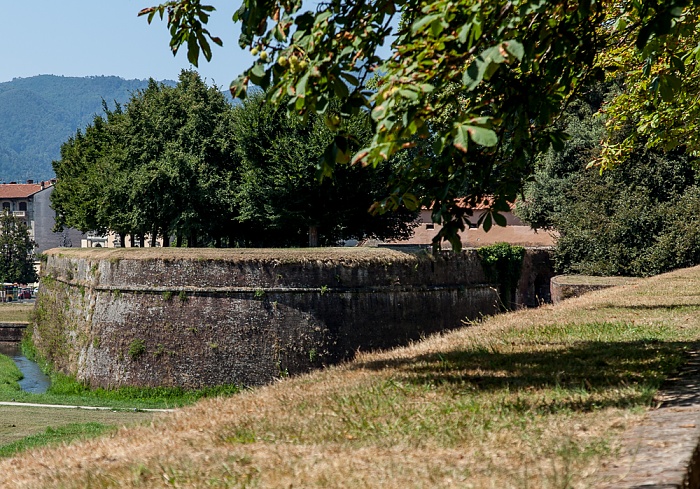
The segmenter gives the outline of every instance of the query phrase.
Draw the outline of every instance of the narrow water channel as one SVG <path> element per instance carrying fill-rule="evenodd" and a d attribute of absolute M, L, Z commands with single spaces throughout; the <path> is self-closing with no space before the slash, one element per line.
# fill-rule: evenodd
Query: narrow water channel
<path fill-rule="evenodd" d="M 0 342 L 0 354 L 10 356 L 24 376 L 19 382 L 20 387 L 23 391 L 31 393 L 45 393 L 50 386 L 50 378 L 42 372 L 38 365 L 25 357 L 21 352 L 19 344 L 15 343 L 8 343 Z"/>

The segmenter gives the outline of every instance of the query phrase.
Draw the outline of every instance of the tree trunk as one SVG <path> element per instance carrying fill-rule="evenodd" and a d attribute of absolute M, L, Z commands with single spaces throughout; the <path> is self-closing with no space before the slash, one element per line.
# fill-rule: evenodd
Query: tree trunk
<path fill-rule="evenodd" d="M 310 226 L 309 229 L 309 247 L 318 247 L 318 226 Z"/>
<path fill-rule="evenodd" d="M 120 245 L 122 247 L 126 247 L 126 234 L 124 233 L 119 233 Z"/>
<path fill-rule="evenodd" d="M 176 247 L 182 247 L 183 243 L 183 239 L 182 234 L 178 233 L 176 236 Z"/>
<path fill-rule="evenodd" d="M 145 247 L 145 236 L 142 232 L 142 234 L 139 234 L 138 239 L 139 237 L 139 245 L 141 248 Z"/>
<path fill-rule="evenodd" d="M 136 241 L 135 235 L 133 234 L 134 233 L 130 234 L 130 247 L 135 247 Z"/>
<path fill-rule="evenodd" d="M 166 232 L 163 236 L 163 247 L 170 247 L 170 237 Z"/>
<path fill-rule="evenodd" d="M 157 233 L 155 229 L 152 230 L 151 238 L 151 242 L 150 246 L 152 247 L 156 247 L 157 245 Z"/>

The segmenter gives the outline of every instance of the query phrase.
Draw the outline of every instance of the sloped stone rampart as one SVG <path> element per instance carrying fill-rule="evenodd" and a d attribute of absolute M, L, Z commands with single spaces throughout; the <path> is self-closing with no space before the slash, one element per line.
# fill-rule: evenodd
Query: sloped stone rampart
<path fill-rule="evenodd" d="M 428 334 L 463 325 L 464 321 L 498 311 L 497 290 L 487 282 L 476 254 L 417 255 L 382 249 L 254 250 L 153 249 L 54 249 L 44 255 L 32 334 L 37 351 L 59 369 L 95 387 L 138 386 L 178 386 L 193 388 L 224 384 L 255 385 L 351 358 L 356 351 L 392 347 Z"/>
<path fill-rule="evenodd" d="M 576 275 L 559 275 L 551 278 L 551 283 L 550 287 L 551 293 L 551 301 L 556 304 L 566 299 L 578 297 L 588 292 L 624 285 L 634 285 L 639 279 L 632 277 L 607 277 Z"/>

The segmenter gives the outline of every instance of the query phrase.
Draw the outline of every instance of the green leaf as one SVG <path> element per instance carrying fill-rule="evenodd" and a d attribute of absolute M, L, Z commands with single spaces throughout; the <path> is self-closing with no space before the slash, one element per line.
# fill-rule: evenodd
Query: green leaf
<path fill-rule="evenodd" d="M 347 86 L 340 78 L 335 78 L 333 85 L 335 93 L 339 98 L 343 99 L 349 97 L 349 91 Z"/>
<path fill-rule="evenodd" d="M 349 73 L 342 71 L 340 74 L 340 76 L 353 86 L 358 86 L 359 84 L 359 80 L 354 76 Z"/>
<path fill-rule="evenodd" d="M 470 91 L 476 88 L 484 78 L 489 79 L 497 69 L 500 64 L 504 62 L 504 58 L 500 51 L 500 46 L 494 46 L 483 51 L 468 67 L 463 76 L 462 82 L 466 89 Z"/>
<path fill-rule="evenodd" d="M 469 142 L 469 132 L 467 126 L 463 125 L 458 125 L 456 128 L 456 133 L 453 144 L 461 151 L 466 152 L 468 151 Z"/>
<path fill-rule="evenodd" d="M 411 31 L 414 36 L 423 30 L 435 20 L 440 18 L 441 14 L 437 13 L 435 14 L 427 15 L 421 17 L 414 22 L 411 27 Z"/>
<path fill-rule="evenodd" d="M 482 225 L 484 232 L 488 232 L 491 229 L 492 225 L 492 218 L 491 213 L 485 213 L 483 219 Z"/>
<path fill-rule="evenodd" d="M 399 93 L 402 97 L 415 101 L 419 100 L 420 96 L 421 95 L 417 92 L 413 90 L 409 89 L 401 89 L 400 88 Z"/>
<path fill-rule="evenodd" d="M 493 214 L 492 212 L 493 218 L 493 219 L 497 225 L 502 227 L 506 227 L 507 223 L 507 221 L 506 217 L 502 214 L 495 212 Z"/>
<path fill-rule="evenodd" d="M 460 27 L 457 32 L 457 36 L 459 40 L 462 44 L 466 43 L 470 30 L 471 32 L 472 25 L 469 21 Z"/>
<path fill-rule="evenodd" d="M 414 195 L 410 193 L 405 193 L 402 197 L 402 201 L 405 207 L 410 211 L 414 211 L 418 209 L 420 203 L 418 198 Z"/>
<path fill-rule="evenodd" d="M 193 66 L 197 67 L 198 65 L 199 52 L 200 50 L 199 46 L 194 35 L 190 35 L 187 40 L 187 56 L 188 60 Z"/>
<path fill-rule="evenodd" d="M 250 70 L 248 73 L 252 82 L 255 84 L 260 86 L 263 82 L 264 78 L 266 77 L 266 73 L 264 65 L 260 63 L 256 63 Z"/>
<path fill-rule="evenodd" d="M 295 87 L 296 92 L 298 97 L 302 99 L 304 99 L 306 95 L 307 85 L 307 84 L 309 77 L 309 73 L 307 72 L 300 78 Z"/>
<path fill-rule="evenodd" d="M 431 22 L 431 27 L 430 25 L 432 35 L 436 38 L 440 36 L 441 35 L 444 28 L 444 22 L 441 18 L 437 18 Z"/>
<path fill-rule="evenodd" d="M 487 147 L 491 147 L 495 146 L 498 142 L 498 138 L 496 133 L 491 129 L 486 128 L 477 126 L 464 126 L 466 127 L 473 142 L 479 145 Z"/>
<path fill-rule="evenodd" d="M 672 74 L 668 74 L 664 75 L 660 75 L 659 80 L 658 88 L 662 98 L 664 102 L 671 102 L 674 100 L 675 94 L 679 92 L 682 87 L 682 83 L 679 78 Z"/>
<path fill-rule="evenodd" d="M 506 51 L 511 55 L 515 57 L 520 61 L 521 61 L 524 55 L 524 49 L 523 45 L 519 42 L 515 40 L 511 40 L 504 43 L 503 45 Z"/>

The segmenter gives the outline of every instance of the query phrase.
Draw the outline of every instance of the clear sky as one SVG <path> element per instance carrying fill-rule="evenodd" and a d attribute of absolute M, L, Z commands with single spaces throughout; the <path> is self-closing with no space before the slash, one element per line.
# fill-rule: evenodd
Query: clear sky
<path fill-rule="evenodd" d="M 19 77 L 28 77 L 41 74 L 70 76 L 115 75 L 128 79 L 153 77 L 158 80 L 176 79 L 181 69 L 190 67 L 184 47 L 174 58 L 169 49 L 169 34 L 165 24 L 157 15 L 150 26 L 145 18 L 136 16 L 140 9 L 158 4 L 161 0 L 0 0 L 4 22 L 0 62 L 0 83 Z M 207 2 L 217 8 L 209 22 L 209 31 L 224 41 L 223 49 L 212 44 L 213 58 L 209 64 L 201 57 L 198 71 L 210 83 L 225 87 L 253 62 L 253 57 L 238 47 L 238 31 L 231 20 L 234 11 L 240 7 L 240 1 L 211 0 Z"/>

